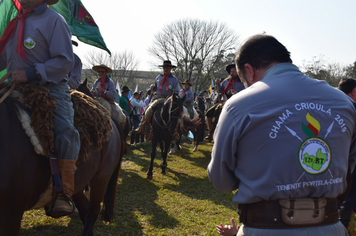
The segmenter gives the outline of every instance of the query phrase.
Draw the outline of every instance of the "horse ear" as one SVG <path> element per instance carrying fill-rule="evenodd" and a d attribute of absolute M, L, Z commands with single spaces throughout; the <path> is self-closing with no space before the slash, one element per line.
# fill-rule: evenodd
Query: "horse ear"
<path fill-rule="evenodd" d="M 86 87 L 87 84 L 87 79 L 86 77 L 83 83 Z"/>
<path fill-rule="evenodd" d="M 184 102 L 186 98 L 186 94 L 185 94 L 182 99 L 183 103 Z"/>

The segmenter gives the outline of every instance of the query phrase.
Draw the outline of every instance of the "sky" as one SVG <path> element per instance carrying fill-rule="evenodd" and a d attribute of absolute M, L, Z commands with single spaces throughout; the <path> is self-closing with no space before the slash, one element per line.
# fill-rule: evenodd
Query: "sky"
<path fill-rule="evenodd" d="M 310 61 L 315 57 L 322 57 L 327 63 L 339 63 L 343 65 L 353 64 L 356 60 L 356 0 L 241 0 L 179 0 L 175 1 L 167 0 L 82 0 L 82 2 L 99 27 L 102 35 L 107 46 L 112 53 L 132 52 L 138 63 L 138 70 L 155 71 L 160 70 L 151 63 L 158 60 L 149 54 L 148 48 L 152 46 L 155 34 L 163 31 L 163 27 L 173 22 L 184 19 L 198 19 L 206 21 L 212 20 L 224 24 L 238 35 L 241 43 L 249 36 L 265 32 L 277 38 L 290 51 L 293 62 L 298 66 L 302 66 L 305 62 Z M 85 62 L 85 56 L 90 52 L 100 52 L 101 50 L 83 43 L 79 42 L 79 46 L 74 48 L 74 52 Z"/>

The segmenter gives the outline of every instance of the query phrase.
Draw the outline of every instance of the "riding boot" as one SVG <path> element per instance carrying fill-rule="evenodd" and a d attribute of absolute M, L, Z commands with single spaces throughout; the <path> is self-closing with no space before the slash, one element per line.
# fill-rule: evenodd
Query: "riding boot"
<path fill-rule="evenodd" d="M 207 136 L 205 138 L 206 140 L 211 141 L 213 138 L 213 126 L 212 117 L 207 117 L 207 123 L 209 131 Z"/>
<path fill-rule="evenodd" d="M 143 116 L 139 125 L 138 128 L 137 128 L 133 131 L 138 134 L 144 134 L 145 127 L 147 126 L 148 122 L 145 117 L 146 116 Z"/>
<path fill-rule="evenodd" d="M 64 192 L 68 198 L 71 198 L 74 191 L 74 176 L 76 168 L 76 160 L 58 159 L 59 172 L 60 172 Z M 53 205 L 52 214 L 52 216 L 56 218 L 59 217 L 68 215 L 75 211 L 75 206 L 72 206 L 66 197 L 62 194 L 58 194 Z"/>

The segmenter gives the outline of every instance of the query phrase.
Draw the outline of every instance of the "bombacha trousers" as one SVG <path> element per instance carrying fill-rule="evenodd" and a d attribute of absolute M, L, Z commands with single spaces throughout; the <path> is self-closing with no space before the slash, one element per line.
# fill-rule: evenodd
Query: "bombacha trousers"
<path fill-rule="evenodd" d="M 56 99 L 56 105 L 57 107 L 54 113 L 54 119 L 55 131 L 54 129 L 55 141 L 54 148 L 58 158 L 62 159 L 77 160 L 80 148 L 80 140 L 79 133 L 74 126 L 74 112 L 73 105 L 71 99 L 70 90 L 66 81 L 63 81 L 57 84 L 51 83 L 44 84 L 44 87 L 50 90 L 50 94 Z"/>

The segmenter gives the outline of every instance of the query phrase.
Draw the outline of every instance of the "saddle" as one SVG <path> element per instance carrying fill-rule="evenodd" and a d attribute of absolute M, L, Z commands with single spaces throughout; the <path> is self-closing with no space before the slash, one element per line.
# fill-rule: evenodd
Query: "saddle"
<path fill-rule="evenodd" d="M 80 135 L 81 146 L 78 159 L 79 162 L 84 162 L 89 158 L 90 152 L 90 146 L 94 146 L 96 150 L 101 149 L 103 144 L 107 141 L 112 128 L 110 114 L 101 104 L 88 96 L 78 91 L 73 91 L 71 94 L 71 99 L 73 103 L 73 107 L 75 112 L 74 117 L 74 124 Z M 30 125 L 33 129 L 40 144 L 42 145 L 43 151 L 39 154 L 47 156 L 54 149 L 54 125 L 53 114 L 56 108 L 55 99 L 50 95 L 49 90 L 41 86 L 29 84 L 18 84 L 15 89 L 20 93 L 15 93 L 15 97 L 19 98 L 25 108 L 26 112 L 30 114 Z M 28 125 L 25 125 L 24 129 L 28 129 Z M 20 120 L 25 119 L 21 115 Z M 31 139 L 37 140 L 36 139 L 31 137 Z M 35 143 L 31 140 L 33 144 Z"/>

